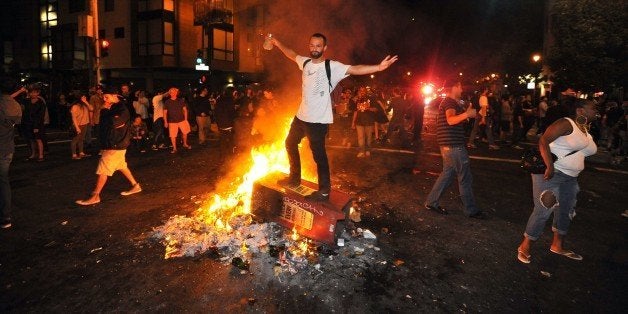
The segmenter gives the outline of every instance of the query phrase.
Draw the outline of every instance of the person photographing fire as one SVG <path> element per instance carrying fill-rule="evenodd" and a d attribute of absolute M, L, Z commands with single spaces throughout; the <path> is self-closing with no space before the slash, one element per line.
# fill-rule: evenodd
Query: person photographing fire
<path fill-rule="evenodd" d="M 318 185 L 318 190 L 304 198 L 314 201 L 328 201 L 331 189 L 329 163 L 326 152 L 325 139 L 329 126 L 333 121 L 331 93 L 340 81 L 350 75 L 366 75 L 385 70 L 391 65 L 398 60 L 398 56 L 386 56 L 379 64 L 369 65 L 348 65 L 332 60 L 326 62 L 323 56 L 327 48 L 327 39 L 323 34 L 315 33 L 309 39 L 309 57 L 299 55 L 293 50 L 287 47 L 274 36 L 269 36 L 268 41 L 274 46 L 278 47 L 287 58 L 295 62 L 302 71 L 302 97 L 298 110 L 291 124 L 285 143 L 290 166 L 290 173 L 288 177 L 277 182 L 282 186 L 295 187 L 299 186 L 301 181 L 301 167 L 298 146 L 303 138 L 307 137 L 317 167 Z"/>

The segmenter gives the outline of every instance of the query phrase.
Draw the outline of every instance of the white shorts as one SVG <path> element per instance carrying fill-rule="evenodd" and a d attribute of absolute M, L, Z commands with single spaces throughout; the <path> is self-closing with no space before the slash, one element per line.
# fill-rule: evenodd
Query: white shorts
<path fill-rule="evenodd" d="M 96 172 L 97 175 L 103 175 L 112 176 L 115 171 L 128 168 L 125 159 L 126 150 L 103 150 Z"/>

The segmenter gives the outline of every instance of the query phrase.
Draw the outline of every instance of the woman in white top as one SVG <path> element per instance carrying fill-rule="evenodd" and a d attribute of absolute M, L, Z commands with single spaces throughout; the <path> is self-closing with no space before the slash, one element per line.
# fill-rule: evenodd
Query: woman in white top
<path fill-rule="evenodd" d="M 72 119 L 72 128 L 74 128 L 76 135 L 72 138 L 71 145 L 72 159 L 77 160 L 83 157 L 87 157 L 88 155 L 84 153 L 84 139 L 86 131 L 87 126 L 90 122 L 90 111 L 92 111 L 92 107 L 87 100 L 86 96 L 82 96 L 81 99 L 73 104 L 70 110 Z"/>
<path fill-rule="evenodd" d="M 552 228 L 554 234 L 550 252 L 576 260 L 582 260 L 582 256 L 571 251 L 563 248 L 563 239 L 567 232 L 571 220 L 575 214 L 576 197 L 579 190 L 577 179 L 578 175 L 584 168 L 585 157 L 595 154 L 598 148 L 588 130 L 589 124 L 598 117 L 597 111 L 592 101 L 579 99 L 574 103 L 569 116 L 558 120 L 551 124 L 543 134 L 539 141 L 539 149 L 547 168 L 544 174 L 532 174 L 534 209 L 528 221 L 523 240 L 518 248 L 518 260 L 525 264 L 530 263 L 530 247 L 532 242 L 537 240 L 541 234 L 550 215 L 554 214 Z M 553 161 L 552 154 L 556 156 L 557 160 Z"/>

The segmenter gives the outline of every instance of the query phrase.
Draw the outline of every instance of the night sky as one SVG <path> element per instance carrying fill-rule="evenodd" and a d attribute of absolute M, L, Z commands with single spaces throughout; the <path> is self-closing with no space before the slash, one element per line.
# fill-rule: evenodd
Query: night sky
<path fill-rule="evenodd" d="M 316 10 L 310 5 L 305 6 L 300 2 L 276 1 L 270 8 L 269 29 L 300 54 L 306 52 L 306 42 L 312 32 L 322 32 L 328 36 L 329 42 L 327 57 L 353 64 L 379 62 L 386 54 L 398 54 L 401 60 L 386 75 L 397 76 L 410 71 L 427 80 L 464 72 L 470 78 L 494 72 L 509 72 L 526 71 L 531 53 L 542 51 L 544 0 L 439 0 L 391 1 L 369 0 L 329 0 L 317 1 Z"/>

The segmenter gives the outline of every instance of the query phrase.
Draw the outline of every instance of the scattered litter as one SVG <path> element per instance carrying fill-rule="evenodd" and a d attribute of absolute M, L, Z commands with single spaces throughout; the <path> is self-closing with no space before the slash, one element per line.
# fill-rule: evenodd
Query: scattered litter
<path fill-rule="evenodd" d="M 97 260 L 96 262 L 97 264 L 101 262 L 101 260 Z"/>
<path fill-rule="evenodd" d="M 339 238 L 338 237 L 337 244 L 339 247 L 343 247 L 345 244 L 344 238 Z"/>
<path fill-rule="evenodd" d="M 549 278 L 551 277 L 551 273 L 550 273 L 546 271 L 540 271 L 541 275 L 545 276 L 545 277 Z"/>
<path fill-rule="evenodd" d="M 378 247 L 374 247 L 372 248 L 376 251 L 380 251 L 380 248 Z"/>
<path fill-rule="evenodd" d="M 68 221 L 66 221 L 68 220 L 64 221 L 60 224 L 63 225 L 67 225 Z"/>
<path fill-rule="evenodd" d="M 253 298 L 248 298 L 248 301 L 249 305 L 254 305 L 256 303 L 257 299 Z"/>
<path fill-rule="evenodd" d="M 387 234 L 389 231 L 389 229 L 385 227 L 384 226 L 381 230 L 382 235 L 383 234 Z"/>
<path fill-rule="evenodd" d="M 394 261 L 393 264 L 398 267 L 404 264 L 405 262 L 402 260 L 398 259 Z"/>
<path fill-rule="evenodd" d="M 370 230 L 366 229 L 363 232 L 363 237 L 366 239 L 377 239 L 377 238 Z"/>
<path fill-rule="evenodd" d="M 350 220 L 357 223 L 361 221 L 361 213 L 352 206 L 351 208 L 350 206 L 349 216 Z"/>
<path fill-rule="evenodd" d="M 413 298 L 409 295 L 406 295 L 406 298 L 411 299 Z"/>
<path fill-rule="evenodd" d="M 44 245 L 44 247 L 50 247 L 56 244 L 56 240 L 55 242 L 54 240 Z"/>
<path fill-rule="evenodd" d="M 364 253 L 365 249 L 363 248 L 358 247 L 354 247 L 354 251 L 356 255 L 362 255 Z"/>
<path fill-rule="evenodd" d="M 469 288 L 463 285 L 460 286 L 460 287 L 465 290 L 469 290 Z"/>
<path fill-rule="evenodd" d="M 90 254 L 98 251 L 102 250 L 102 247 L 97 247 L 99 248 L 95 248 L 90 251 Z"/>

